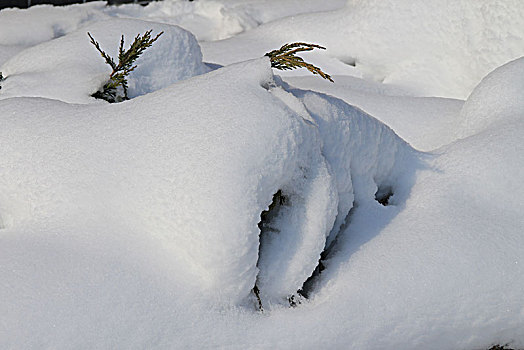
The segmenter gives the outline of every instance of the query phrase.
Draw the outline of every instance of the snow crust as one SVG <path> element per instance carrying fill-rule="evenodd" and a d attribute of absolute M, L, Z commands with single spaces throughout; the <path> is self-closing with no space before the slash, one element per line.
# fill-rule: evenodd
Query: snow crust
<path fill-rule="evenodd" d="M 436 2 L 415 4 L 405 1 L 259 1 L 245 0 L 165 1 L 145 6 L 105 7 L 103 1 L 64 7 L 36 6 L 28 10 L 0 10 L 0 70 L 6 78 L 0 86 L 0 348 L 258 349 L 262 348 L 397 349 L 488 349 L 495 343 L 524 348 L 524 279 L 523 190 L 524 76 L 522 5 L 517 1 Z M 165 33 L 143 56 L 130 81 L 131 100 L 112 105 L 89 97 L 107 78 L 109 70 L 86 36 L 88 30 L 113 57 L 123 32 L 128 40 L 148 30 Z M 325 45 L 329 50 L 303 56 L 334 75 L 335 85 L 298 72 L 273 75 L 266 52 L 295 39 Z M 278 191 L 284 196 L 280 203 L 270 204 Z M 255 287 L 264 311 L 259 310 Z"/>

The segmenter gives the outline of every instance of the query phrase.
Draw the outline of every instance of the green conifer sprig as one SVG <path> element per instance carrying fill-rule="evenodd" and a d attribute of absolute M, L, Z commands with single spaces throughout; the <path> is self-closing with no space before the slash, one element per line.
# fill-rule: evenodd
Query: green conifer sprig
<path fill-rule="evenodd" d="M 153 38 L 151 36 L 152 29 L 145 32 L 142 36 L 139 34 L 135 37 L 133 42 L 128 50 L 124 50 L 124 35 L 121 36 L 118 57 L 118 65 L 114 59 L 101 49 L 100 45 L 92 36 L 89 32 L 87 33 L 92 43 L 99 52 L 106 62 L 112 69 L 108 82 L 103 87 L 103 91 L 98 91 L 91 96 L 104 99 L 110 102 L 118 102 L 124 100 L 128 100 L 128 85 L 127 78 L 129 74 L 137 67 L 134 63 L 146 49 L 152 45 L 163 33 L 162 31 Z M 122 95 L 119 94 L 120 87 L 122 90 Z"/>
<path fill-rule="evenodd" d="M 296 42 L 283 45 L 280 49 L 274 50 L 264 55 L 270 57 L 271 65 L 272 67 L 280 70 L 291 70 L 299 68 L 306 68 L 313 74 L 318 74 L 323 78 L 328 80 L 334 82 L 330 75 L 324 72 L 318 67 L 306 62 L 300 57 L 295 54 L 305 51 L 311 51 L 315 48 L 325 50 L 325 48 L 319 45 L 300 42 Z"/>

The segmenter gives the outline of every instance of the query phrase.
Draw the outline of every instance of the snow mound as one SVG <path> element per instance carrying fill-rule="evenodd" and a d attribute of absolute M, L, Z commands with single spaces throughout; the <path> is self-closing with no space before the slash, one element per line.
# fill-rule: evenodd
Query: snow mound
<path fill-rule="evenodd" d="M 91 43 L 86 33 L 90 32 L 104 51 L 117 60 L 121 34 L 125 36 L 125 47 L 129 46 L 135 36 L 151 29 L 153 35 L 163 31 L 163 35 L 149 48 L 142 55 L 136 62 L 137 67 L 129 76 L 129 97 L 131 98 L 161 89 L 175 82 L 210 71 L 203 63 L 199 46 L 192 34 L 175 26 L 130 19 L 113 19 L 90 24 L 64 36 L 32 47 L 21 52 L 3 64 L 0 69 L 6 78 L 2 85 L 0 98 L 5 98 L 22 96 L 51 98 L 71 103 L 84 103 L 95 102 L 90 95 L 97 91 L 108 79 L 111 69 Z"/>
<path fill-rule="evenodd" d="M 336 237 L 342 225 L 346 224 L 351 209 L 359 203 L 375 201 L 376 197 L 388 193 L 394 196 L 389 199 L 388 204 L 394 204 L 399 195 L 394 195 L 401 186 L 407 160 L 412 163 L 417 154 L 387 126 L 360 110 L 332 97 L 312 92 L 298 92 L 304 104 L 317 123 L 323 140 L 323 152 L 335 175 L 340 199 L 337 220 L 328 243 L 332 242 Z"/>
<path fill-rule="evenodd" d="M 94 222 L 109 220 L 159 241 L 176 257 L 177 267 L 193 274 L 200 293 L 209 299 L 239 305 L 247 300 L 256 280 L 265 303 L 280 303 L 297 291 L 314 271 L 330 233 L 333 240 L 351 209 L 354 198 L 373 199 L 379 187 L 395 180 L 392 169 L 401 153 L 410 149 L 389 128 L 339 100 L 314 94 L 299 99 L 274 85 L 267 57 L 255 61 L 233 65 L 118 105 L 71 106 L 60 102 L 40 99 L 10 99 L 2 101 L 2 160 L 0 164 L 0 209 L 10 231 L 22 227 L 74 227 L 76 222 L 87 228 Z M 257 225 L 278 189 L 286 196 L 288 203 L 270 222 L 272 229 L 261 234 Z M 24 103 L 26 115 L 16 113 L 19 103 Z M 336 148 L 335 140 L 345 146 Z"/>
<path fill-rule="evenodd" d="M 106 9 L 105 13 L 117 17 L 134 17 L 162 23 L 176 24 L 192 32 L 199 41 L 205 41 L 222 40 L 256 27 L 262 23 L 273 21 L 280 18 L 297 15 L 297 14 L 318 11 L 319 5 L 317 0 L 283 1 L 264 0 L 260 1 L 220 1 L 212 0 L 191 2 L 185 1 L 169 1 L 152 2 L 145 7 L 131 4 Z M 332 0 L 322 4 L 322 11 L 337 9 L 344 6 L 346 0 Z"/>
<path fill-rule="evenodd" d="M 524 100 L 522 93 L 524 90 L 524 57 L 508 63 L 496 69 L 485 77 L 481 82 L 473 91 L 465 103 L 461 111 L 462 130 L 460 130 L 462 138 L 485 130 L 493 123 L 513 118 L 524 118 Z"/>
<path fill-rule="evenodd" d="M 302 41 L 313 42 L 327 47 L 327 54 L 337 59 L 338 64 L 321 52 L 309 54 L 308 60 L 326 69 L 329 73 L 343 75 L 355 75 L 355 68 L 366 79 L 397 85 L 417 96 L 438 96 L 464 99 L 485 75 L 495 68 L 524 54 L 524 6 L 520 0 L 512 0 L 495 3 L 489 0 L 475 1 L 462 0 L 451 3 L 445 0 L 440 0 L 414 5 L 412 1 L 380 0 L 348 1 L 345 9 L 329 12 L 321 12 L 299 15 L 262 25 L 250 31 L 220 42 L 203 43 L 202 47 L 206 61 L 225 64 L 263 54 L 287 42 Z"/>
<path fill-rule="evenodd" d="M 278 88 L 271 92 L 316 127 L 322 146 L 322 154 L 328 165 L 333 178 L 333 189 L 326 188 L 327 183 L 318 185 L 309 179 L 309 175 L 303 175 L 312 189 L 310 201 L 296 201 L 292 195 L 289 199 L 291 207 L 306 205 L 303 211 L 310 214 L 304 217 L 288 213 L 291 209 L 285 203 L 271 223 L 272 230 L 261 234 L 261 252 L 258 266 L 260 270 L 258 281 L 262 297 L 271 300 L 271 296 L 289 296 L 302 287 L 316 265 L 322 251 L 334 242 L 342 226 L 346 224 L 351 209 L 358 203 L 371 201 L 376 203 L 376 193 L 384 190 L 396 192 L 402 172 L 404 161 L 414 156 L 412 149 L 395 134 L 390 128 L 358 109 L 332 97 L 309 91 L 291 90 L 293 94 Z M 317 240 L 314 246 L 306 247 L 299 235 L 287 233 L 299 227 L 304 231 L 329 232 L 327 239 Z M 322 219 L 318 206 L 334 207 L 336 218 Z M 289 263 L 289 254 L 296 251 L 297 258 Z M 284 187 L 284 194 L 293 193 Z"/>
<path fill-rule="evenodd" d="M 326 263 L 323 284 L 328 287 L 318 293 L 316 301 L 319 305 L 332 299 L 338 301 L 331 311 L 360 315 L 352 321 L 344 321 L 344 315 L 333 320 L 326 316 L 316 321 L 340 323 L 340 330 L 353 329 L 348 335 L 358 348 L 439 349 L 487 349 L 491 344 L 511 342 L 512 347 L 521 348 L 524 343 L 522 332 L 523 317 L 522 294 L 524 270 L 522 262 L 524 251 L 522 230 L 524 226 L 522 198 L 524 191 L 521 185 L 524 169 L 522 134 L 524 130 L 522 119 L 512 119 L 510 123 L 499 124 L 444 148 L 422 168 L 416 172 L 415 182 L 403 207 L 391 221 L 384 224 L 391 213 L 374 210 L 368 206 L 360 206 L 354 212 L 347 230 L 338 239 L 339 252 Z"/>
<path fill-rule="evenodd" d="M 27 47 L 31 46 L 60 37 L 77 29 L 83 25 L 92 21 L 102 20 L 108 18 L 102 11 L 105 6 L 104 2 L 93 2 L 91 3 L 71 5 L 66 7 L 62 6 L 43 5 L 35 6 L 23 10 L 17 9 L 4 9 L 0 11 L 0 41 L 0 45 L 7 46 L 20 46 Z"/>
<path fill-rule="evenodd" d="M 181 349 L 192 348 L 467 349 L 487 349 L 498 343 L 523 349 L 524 228 L 524 162 L 522 85 L 523 7 L 519 1 L 436 1 L 423 4 L 405 1 L 226 0 L 196 1 L 167 0 L 144 7 L 133 5 L 110 7 L 102 2 L 56 8 L 41 5 L 28 10 L 0 12 L 0 69 L 6 76 L 0 95 L 0 348 L 108 348 Z M 152 63 L 132 77 L 134 99 L 113 105 L 88 97 L 107 78 L 108 68 L 85 36 L 88 29 L 113 56 L 123 32 L 128 40 L 148 29 L 167 32 L 142 57 Z M 273 77 L 267 57 L 247 61 L 287 42 L 301 40 L 327 45 L 328 49 L 303 57 L 335 75 L 335 85 L 312 76 Z M 202 43 L 207 58 L 219 63 L 241 62 L 206 72 L 194 37 L 176 26 L 176 22 L 197 31 L 197 35 L 211 40 L 247 30 L 234 38 Z M 465 101 L 411 95 L 471 96 Z M 515 59 L 487 75 L 471 94 L 471 89 L 488 70 Z M 172 69 L 180 68 L 186 75 L 176 83 Z M 432 153 L 419 153 L 395 134 L 417 147 Z M 178 44 L 186 56 L 169 51 Z M 167 23 L 141 22 L 139 18 Z M 264 311 L 257 312 L 259 299 Z"/>
<path fill-rule="evenodd" d="M 264 59 L 221 70 L 125 103 L 114 105 L 73 106 L 54 101 L 38 99 L 8 99 L 2 101 L 2 155 L 0 165 L 0 208 L 10 230 L 44 227 L 74 227 L 76 222 L 86 228 L 100 221 L 122 223 L 116 234 L 129 228 L 161 241 L 177 260 L 176 268 L 191 272 L 199 283 L 198 292 L 209 298 L 238 304 L 248 296 L 255 283 L 258 256 L 260 215 L 278 189 L 287 185 L 294 191 L 298 201 L 304 191 L 306 200 L 311 202 L 313 193 L 330 194 L 330 176 L 320 153 L 320 144 L 314 129 L 268 93 L 261 85 L 270 83 L 271 75 L 268 60 Z M 325 204 L 313 206 L 317 210 L 325 232 L 309 231 L 300 234 L 320 242 L 316 256 L 311 258 L 309 275 L 314 268 L 329 229 L 329 220 L 334 217 L 333 206 L 327 199 Z M 26 107 L 23 115 L 16 113 L 20 102 Z M 299 215 L 304 206 L 298 205 L 291 215 Z M 84 237 L 87 245 L 93 238 L 94 233 Z M 309 185 L 302 177 L 307 175 L 315 185 Z"/>
<path fill-rule="evenodd" d="M 451 143 L 457 139 L 456 130 L 460 124 L 459 115 L 464 102 L 462 100 L 427 97 L 404 96 L 402 90 L 394 89 L 387 85 L 368 81 L 349 76 L 335 76 L 336 84 L 333 84 L 314 76 L 299 76 L 295 77 L 285 77 L 285 81 L 291 85 L 304 90 L 320 91 L 343 100 L 347 103 L 361 109 L 387 125 L 394 130 L 396 134 L 415 148 L 422 151 L 430 151 Z"/>
<path fill-rule="evenodd" d="M 495 3 L 489 0 L 475 1 L 456 1 L 452 3 L 442 0 L 415 5 L 410 1 L 349 0 L 347 5 L 352 20 L 357 20 L 348 33 L 347 55 L 354 57 L 362 66 L 365 72 L 384 82 L 406 87 L 418 95 L 465 98 L 481 78 L 496 67 L 524 54 L 524 7 L 519 0 L 515 0 Z"/>
<path fill-rule="evenodd" d="M 194 2 L 182 1 L 162 1 L 160 2 L 154 2 L 145 7 L 132 4 L 109 8 L 105 12 L 111 16 L 120 17 L 133 17 L 156 22 L 177 25 L 189 31 L 195 35 L 197 39 L 206 41 L 224 39 L 249 29 L 256 27 L 259 24 L 245 12 L 232 6 L 216 1 L 198 1 Z"/>

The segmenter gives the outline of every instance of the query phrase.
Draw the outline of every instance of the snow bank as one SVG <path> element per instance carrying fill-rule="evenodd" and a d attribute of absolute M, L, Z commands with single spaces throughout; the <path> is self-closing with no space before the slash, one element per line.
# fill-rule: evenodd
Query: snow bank
<path fill-rule="evenodd" d="M 375 202 L 375 194 L 379 191 L 396 189 L 405 161 L 413 157 L 411 148 L 406 144 L 386 126 L 363 112 L 339 100 L 312 92 L 293 90 L 294 96 L 278 88 L 271 91 L 305 119 L 311 121 L 318 129 L 319 136 L 322 141 L 322 154 L 325 158 L 334 177 L 334 188 L 329 195 L 324 194 L 326 183 L 320 187 L 323 192 L 319 192 L 317 184 L 304 175 L 313 190 L 309 202 L 297 201 L 290 197 L 291 206 L 295 208 L 304 205 L 308 206 L 302 211 L 310 213 L 304 217 L 291 216 L 286 212 L 290 210 L 285 205 L 272 221 L 273 232 L 262 233 L 261 246 L 259 284 L 263 297 L 266 290 L 275 291 L 268 295 L 289 295 L 300 289 L 317 263 L 321 251 L 332 244 L 343 225 L 345 225 L 351 209 L 360 202 L 371 201 Z M 302 244 L 300 236 L 289 234 L 287 230 L 296 230 L 296 226 L 305 232 L 331 232 L 326 241 L 317 240 L 313 247 Z M 334 222 L 330 217 L 321 219 L 319 204 L 335 208 L 336 218 Z M 286 256 L 297 250 L 295 261 L 289 262 Z M 284 188 L 284 194 L 290 193 Z M 327 198 L 329 203 L 323 203 Z M 286 233 L 284 238 L 281 231 Z"/>
<path fill-rule="evenodd" d="M 191 32 L 201 41 L 207 41 L 222 40 L 252 29 L 263 23 L 303 13 L 332 10 L 345 6 L 345 0 L 332 0 L 321 5 L 315 0 L 276 1 L 272 0 L 242 1 L 218 1 L 214 0 L 187 2 L 189 1 L 165 0 L 160 2 L 154 2 L 145 7 L 132 4 L 109 8 L 103 11 L 110 16 L 139 18 L 162 23 L 175 24 Z"/>
<path fill-rule="evenodd" d="M 324 305 L 335 299 L 337 304 L 315 314 L 317 321 L 338 323 L 341 331 L 351 329 L 346 335 L 357 348 L 425 348 L 429 349 L 488 348 L 493 344 L 510 342 L 512 347 L 519 348 L 524 344 L 522 336 L 523 311 L 521 300 L 524 271 L 521 260 L 524 253 L 522 230 L 524 226 L 521 182 L 524 166 L 521 155 L 524 150 L 521 136 L 524 131 L 523 115 L 524 107 L 514 93 L 520 90 L 522 60 L 517 60 L 494 71 L 477 87 L 462 111 L 483 112 L 483 108 L 469 109 L 483 103 L 491 120 L 489 126 L 481 117 L 478 132 L 441 149 L 422 163 L 410 162 L 404 164 L 399 188 L 403 191 L 398 202 L 397 192 L 394 196 L 396 207 L 379 208 L 369 203 L 363 203 L 354 209 L 346 229 L 338 235 L 336 252 L 325 262 L 326 269 L 321 279 L 323 287 L 316 296 L 314 305 Z M 352 320 L 346 320 L 347 313 L 360 315 Z M 499 101 L 500 113 L 495 110 Z M 498 83 L 504 87 L 495 89 Z M 475 114 L 469 114 L 474 122 Z"/>
<path fill-rule="evenodd" d="M 462 128 L 459 132 L 462 137 L 472 135 L 485 130 L 493 123 L 502 122 L 509 119 L 516 118 L 524 118 L 524 99 L 521 94 L 524 90 L 524 58 L 520 58 L 504 65 L 498 68 L 486 76 L 481 82 L 473 91 L 463 106 L 460 117 L 462 124 Z"/>
<path fill-rule="evenodd" d="M 191 22 L 191 14 L 206 14 L 213 21 L 202 33 L 223 26 L 220 36 L 234 27 L 235 20 L 220 22 L 223 15 L 243 13 L 257 22 L 279 18 L 276 8 L 293 15 L 292 0 L 263 11 L 272 1 L 229 0 L 222 2 L 166 2 L 143 8 L 136 6 L 98 8 L 98 3 L 62 8 L 58 17 L 46 6 L 18 12 L 0 12 L 0 32 L 6 14 L 43 14 L 33 42 L 29 32 L 2 44 L 10 49 L 0 59 L 22 52 L 0 69 L 8 76 L 0 93 L 0 327 L 0 348 L 225 348 L 486 349 L 497 343 L 524 348 L 522 292 L 524 288 L 523 179 L 522 58 L 495 70 L 481 82 L 466 101 L 410 97 L 405 95 L 433 93 L 463 96 L 484 68 L 510 60 L 522 47 L 521 5 L 515 2 L 439 2 L 423 5 L 404 2 L 349 1 L 345 10 L 297 15 L 316 6 L 308 0 L 295 16 L 264 25 L 229 40 L 204 44 L 206 55 L 224 63 L 262 55 L 286 41 L 306 39 L 330 46 L 330 57 L 317 52 L 306 59 L 330 63 L 341 76 L 333 86 L 302 77 L 284 78 L 297 89 L 272 76 L 267 57 L 243 62 L 193 77 L 202 66 L 194 37 L 175 26 L 128 19 L 90 23 L 106 16 L 159 16 L 163 22 L 177 15 L 166 10 L 187 4 L 188 13 L 176 20 Z M 138 79 L 159 73 L 148 69 L 133 78 L 136 98 L 119 104 L 94 103 L 89 94 L 102 83 L 108 69 L 84 34 L 89 29 L 105 50 L 116 50 L 121 32 L 129 39 L 149 29 L 167 31 L 143 58 L 151 60 L 152 69 L 167 60 L 159 86 Z M 179 46 L 197 59 L 179 58 L 197 67 L 174 85 L 168 76 L 178 56 L 159 44 Z M 431 154 L 416 152 L 378 118 L 420 149 L 433 150 Z M 259 286 L 264 313 L 258 313 L 252 289 Z M 274 193 L 280 190 L 285 199 L 269 209 Z M 262 212 L 270 209 L 261 231 L 258 227 Z M 79 16 L 78 8 L 104 12 Z M 325 4 L 327 10 L 338 9 L 339 0 Z M 298 306 L 290 309 L 288 299 L 293 295 Z M 48 28 L 64 22 L 56 34 Z M 299 287 L 308 300 L 295 295 Z M 363 81 L 362 77 L 391 83 Z M 194 24 L 205 19 L 195 15 Z M 307 89 L 326 91 L 330 96 Z"/>
<path fill-rule="evenodd" d="M 83 4 L 72 5 L 67 7 L 61 6 L 43 5 L 35 6 L 22 10 L 13 8 L 4 9 L 0 11 L 0 41 L 0 45 L 7 46 L 18 46 L 29 47 L 56 38 L 60 37 L 77 29 L 81 26 L 92 21 L 102 20 L 108 17 L 102 13 L 105 3 L 100 1 Z"/>
<path fill-rule="evenodd" d="M 524 345 L 522 334 L 523 317 L 522 294 L 524 270 L 521 262 L 524 251 L 522 230 L 524 226 L 522 198 L 523 153 L 522 136 L 524 124 L 514 119 L 513 123 L 498 126 L 444 148 L 437 159 L 429 163 L 430 168 L 417 170 L 415 181 L 402 210 L 389 223 L 383 224 L 393 212 L 380 212 L 364 206 L 356 209 L 351 217 L 351 223 L 338 241 L 339 252 L 327 263 L 323 283 L 327 288 L 319 293 L 316 306 L 336 299 L 336 306 L 326 308 L 336 320 L 323 315 L 317 322 L 341 322 L 339 330 L 352 329 L 346 336 L 359 348 L 487 349 L 493 344 L 511 342 L 511 347 L 520 348 Z M 344 319 L 344 314 L 359 315 L 349 322 Z"/>
<path fill-rule="evenodd" d="M 388 85 L 368 81 L 350 76 L 335 76 L 336 83 L 334 84 L 314 76 L 294 76 L 284 78 L 291 86 L 306 90 L 320 91 L 343 100 L 347 103 L 357 107 L 384 123 L 394 130 L 396 134 L 415 148 L 422 151 L 431 151 L 457 140 L 457 130 L 461 128 L 460 114 L 464 101 L 455 99 L 449 99 L 430 97 L 421 97 L 407 96 L 405 91 Z"/>
<path fill-rule="evenodd" d="M 359 182 L 363 192 L 355 191 L 356 197 L 365 195 L 373 199 L 378 187 L 389 175 L 401 142 L 391 131 L 376 121 L 365 122 L 369 117 L 339 101 L 318 97 L 308 97 L 302 102 L 279 88 L 265 89 L 273 84 L 267 58 L 222 69 L 159 91 L 155 94 L 118 105 L 70 106 L 62 103 L 37 99 L 7 99 L 3 101 L 2 172 L 0 179 L 0 209 L 9 229 L 25 226 L 71 225 L 81 218 L 80 222 L 112 221 L 119 222 L 162 241 L 179 261 L 179 268 L 192 272 L 199 279 L 201 292 L 209 298 L 240 305 L 248 296 L 258 274 L 258 284 L 265 302 L 281 302 L 299 289 L 315 268 L 338 213 L 335 236 L 353 204 L 352 180 Z M 259 231 L 257 226 L 261 214 L 279 188 L 290 203 L 270 222 L 276 232 L 263 234 L 259 253 Z M 333 140 L 343 141 L 344 137 L 351 141 L 338 154 Z M 323 105 L 310 116 L 305 109 Z M 362 148 L 368 142 L 375 145 L 372 151 Z M 20 104 L 24 105 L 24 116 L 17 113 Z M 327 120 L 321 120 L 330 109 Z M 32 139 L 31 143 L 15 141 Z"/>
<path fill-rule="evenodd" d="M 56 39 L 34 46 L 19 53 L 3 64 L 0 69 L 6 78 L 2 84 L 3 88 L 0 94 L 0 99 L 18 96 L 29 96 L 50 98 L 72 103 L 87 103 L 95 101 L 90 95 L 97 91 L 108 79 L 111 69 L 90 42 L 87 31 L 100 43 L 101 48 L 117 60 L 120 38 L 123 34 L 126 40 L 125 47 L 129 46 L 135 36 L 151 29 L 154 36 L 161 31 L 165 32 L 136 62 L 137 68 L 129 75 L 129 97 L 131 98 L 160 89 L 180 80 L 209 71 L 203 63 L 198 43 L 190 33 L 178 27 L 174 26 L 129 19 L 115 19 L 89 24 L 76 31 Z"/>
<path fill-rule="evenodd" d="M 310 92 L 305 92 L 302 98 L 306 107 L 318 124 L 319 130 L 322 136 L 324 153 L 336 176 L 340 200 L 337 222 L 334 226 L 330 242 L 334 240 L 342 225 L 347 224 L 348 217 L 352 208 L 364 202 L 375 201 L 377 193 L 385 192 L 396 193 L 401 183 L 399 179 L 402 178 L 406 161 L 413 162 L 415 154 L 408 145 L 401 140 L 391 129 L 360 110 L 347 104 L 340 100 Z M 391 198 L 389 204 L 394 203 L 395 198 Z M 303 92 L 295 92 L 302 96 Z"/>
<path fill-rule="evenodd" d="M 258 23 L 246 13 L 240 9 L 218 1 L 198 1 L 194 2 L 182 1 L 162 1 L 160 2 L 154 2 L 145 7 L 133 4 L 119 6 L 108 8 L 105 12 L 112 16 L 119 17 L 128 17 L 139 18 L 160 23 L 165 23 L 179 26 L 191 32 L 200 40 L 219 40 L 227 38 L 249 29 L 256 27 Z"/>
<path fill-rule="evenodd" d="M 204 327 L 215 344 L 234 344 L 232 348 L 246 348 L 270 345 L 281 348 L 300 347 L 314 347 L 374 349 L 390 348 L 407 349 L 486 349 L 497 343 L 519 348 L 524 345 L 522 334 L 523 314 L 522 300 L 523 276 L 522 195 L 522 134 L 524 127 L 521 118 L 513 118 L 491 125 L 483 131 L 445 147 L 431 155 L 404 153 L 399 143 L 388 144 L 390 137 L 385 127 L 375 123 L 328 97 L 309 92 L 293 91 L 297 98 L 305 103 L 310 114 L 318 124 L 320 135 L 331 128 L 342 133 L 330 132 L 330 139 L 323 138 L 325 157 L 332 166 L 339 187 L 341 179 L 336 165 L 348 164 L 345 157 L 333 158 L 347 150 L 342 141 L 353 142 L 356 138 L 344 138 L 342 131 L 354 130 L 354 136 L 361 135 L 362 145 L 371 145 L 369 154 L 365 146 L 362 154 L 357 150 L 352 154 L 355 169 L 367 169 L 360 178 L 357 171 L 352 171 L 351 182 L 357 199 L 324 264 L 325 269 L 313 285 L 309 301 L 294 309 L 274 309 L 268 317 L 256 318 L 237 312 L 219 325 L 210 321 Z M 373 189 L 388 182 L 392 184 L 393 195 L 388 206 L 382 206 L 373 199 Z M 352 128 L 343 128 L 322 121 L 331 119 L 337 112 L 344 111 L 351 116 L 347 122 Z M 383 183 L 369 174 L 388 173 L 387 181 Z M 330 148 L 331 138 L 334 145 L 342 145 L 340 153 Z M 198 335 L 196 331 L 185 335 L 188 339 Z M 382 139 L 384 147 L 377 147 L 377 139 Z M 377 149 L 384 158 L 374 156 Z M 391 166 L 391 156 L 395 156 L 395 164 Z M 388 169 L 376 173 L 374 169 Z"/>
<path fill-rule="evenodd" d="M 116 105 L 73 106 L 53 101 L 37 99 L 6 99 L 2 101 L 2 154 L 0 166 L 0 206 L 3 218 L 9 230 L 36 230 L 40 227 L 75 227 L 74 223 L 112 222 L 121 223 L 125 232 L 128 227 L 161 241 L 178 260 L 177 268 L 192 272 L 199 282 L 200 292 L 209 298 L 238 304 L 248 296 L 255 283 L 259 241 L 258 223 L 262 212 L 268 205 L 277 190 L 286 186 L 296 199 L 312 202 L 315 194 L 330 195 L 330 177 L 320 152 L 320 141 L 315 136 L 315 130 L 260 86 L 269 83 L 271 74 L 267 58 L 212 73 L 179 85 L 174 85 L 149 96 Z M 321 224 L 325 232 L 295 227 L 297 238 L 319 240 L 316 254 L 310 258 L 308 275 L 313 271 L 329 229 L 331 203 L 327 199 L 324 204 L 298 204 L 289 215 L 302 217 L 301 210 L 317 210 Z M 95 236 L 85 235 L 86 245 Z M 19 105 L 24 105 L 24 114 L 19 113 Z M 293 260 L 292 252 L 286 258 Z"/>
<path fill-rule="evenodd" d="M 108 18 L 103 12 L 104 6 L 104 2 L 93 2 L 80 5 L 74 5 L 66 7 L 54 7 L 50 5 L 44 5 L 34 6 L 25 10 L 7 8 L 0 11 L 0 49 L 0 66 L 9 59 L 25 49 L 32 46 L 60 37 L 77 29 L 83 25 Z"/>
<path fill-rule="evenodd" d="M 338 59 L 338 65 L 322 53 L 314 53 L 309 56 L 311 61 L 324 68 L 330 65 L 331 73 L 352 75 L 355 67 L 367 79 L 393 84 L 409 90 L 412 95 L 450 97 L 464 99 L 483 76 L 495 68 L 524 54 L 524 7 L 519 0 L 514 0 L 494 3 L 490 1 L 457 1 L 452 3 L 442 0 L 414 5 L 412 1 L 348 1 L 346 8 L 341 10 L 300 15 L 263 25 L 225 41 L 202 44 L 205 61 L 224 64 L 257 56 L 276 48 L 286 42 L 299 41 L 314 42 L 327 47 L 329 55 Z"/>

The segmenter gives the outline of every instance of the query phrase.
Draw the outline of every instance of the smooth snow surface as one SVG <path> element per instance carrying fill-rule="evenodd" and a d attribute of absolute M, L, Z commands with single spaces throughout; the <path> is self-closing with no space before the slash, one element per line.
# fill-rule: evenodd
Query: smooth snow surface
<path fill-rule="evenodd" d="M 5 9 L 0 16 L 0 116 L 0 349 L 208 349 L 487 349 L 496 344 L 524 349 L 524 185 L 524 78 L 524 5 L 519 1 L 435 1 L 431 2 L 389 1 L 167 0 L 144 6 L 130 4 L 114 7 L 97 2 L 62 7 L 36 6 L 27 10 Z M 148 30 L 165 33 L 143 53 L 129 79 L 131 100 L 113 105 L 90 96 L 106 82 L 111 71 L 87 37 L 88 30 L 115 59 L 121 34 L 127 42 Z M 264 53 L 292 41 L 314 42 L 328 47 L 302 55 L 335 78 L 334 84 L 301 70 L 289 72 L 273 71 Z"/>
<path fill-rule="evenodd" d="M 461 131 L 463 136 L 467 136 L 475 134 L 485 130 L 492 124 L 502 122 L 508 119 L 521 119 L 524 108 L 524 100 L 522 93 L 524 90 L 524 57 L 516 60 L 506 64 L 487 75 L 477 87 L 473 91 L 462 108 L 461 115 L 462 127 Z"/>

